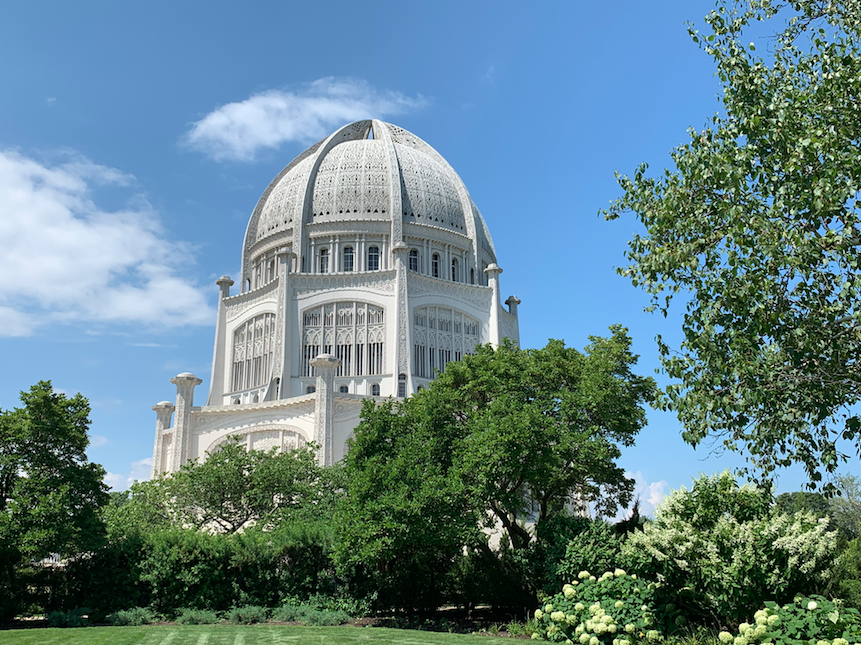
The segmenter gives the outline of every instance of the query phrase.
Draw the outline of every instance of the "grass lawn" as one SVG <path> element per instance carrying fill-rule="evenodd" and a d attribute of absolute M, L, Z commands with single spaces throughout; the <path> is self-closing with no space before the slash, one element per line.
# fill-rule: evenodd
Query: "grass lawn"
<path fill-rule="evenodd" d="M 421 631 L 378 628 L 284 626 L 260 624 L 246 626 L 226 625 L 107 627 L 63 628 L 37 628 L 0 631 L 0 644 L 5 645 L 238 645 L 264 645 L 285 643 L 331 645 L 371 645 L 375 644 L 412 645 L 492 645 L 501 641 L 489 637 Z"/>

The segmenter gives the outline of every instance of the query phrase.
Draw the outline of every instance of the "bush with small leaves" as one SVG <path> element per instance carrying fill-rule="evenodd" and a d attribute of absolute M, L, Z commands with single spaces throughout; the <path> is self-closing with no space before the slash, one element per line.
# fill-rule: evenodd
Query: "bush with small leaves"
<path fill-rule="evenodd" d="M 248 605 L 249 606 L 237 607 L 230 610 L 228 617 L 230 621 L 236 624 L 249 624 L 265 622 L 269 616 L 269 609 L 260 606 Z"/>
<path fill-rule="evenodd" d="M 539 627 L 531 636 L 535 639 L 544 639 L 572 645 L 575 641 L 583 645 L 630 645 L 638 641 L 658 642 L 686 623 L 673 605 L 658 605 L 657 595 L 658 584 L 640 580 L 620 569 L 604 573 L 599 579 L 587 571 L 580 571 L 577 579 L 564 586 L 562 592 L 553 597 L 542 607 L 536 610 L 534 615 Z"/>
<path fill-rule="evenodd" d="M 137 626 L 149 624 L 155 621 L 156 617 L 154 613 L 148 608 L 137 607 L 127 610 L 123 610 L 112 613 L 107 616 L 107 621 L 114 626 Z"/>
<path fill-rule="evenodd" d="M 219 622 L 220 618 L 216 612 L 208 610 L 190 609 L 181 609 L 176 619 L 176 623 L 182 625 L 214 624 Z"/>
<path fill-rule="evenodd" d="M 50 627 L 82 627 L 90 625 L 86 616 L 90 611 L 85 608 L 76 608 L 66 612 L 57 611 L 47 614 L 47 621 Z"/>
<path fill-rule="evenodd" d="M 861 615 L 855 608 L 848 608 L 839 600 L 831 601 L 821 596 L 814 596 L 808 597 L 799 596 L 791 603 L 781 606 L 773 602 L 765 602 L 765 608 L 756 612 L 752 623 L 741 623 L 736 634 L 725 631 L 720 632 L 719 637 L 720 642 L 725 645 L 754 645 L 775 643 L 781 645 L 848 645 L 861 642 Z"/>
<path fill-rule="evenodd" d="M 346 612 L 342 610 L 337 610 L 319 609 L 307 604 L 302 604 L 298 605 L 285 605 L 275 610 L 272 614 L 273 620 L 281 622 L 299 622 L 306 625 L 315 626 L 332 626 L 344 624 L 349 621 L 350 615 Z"/>

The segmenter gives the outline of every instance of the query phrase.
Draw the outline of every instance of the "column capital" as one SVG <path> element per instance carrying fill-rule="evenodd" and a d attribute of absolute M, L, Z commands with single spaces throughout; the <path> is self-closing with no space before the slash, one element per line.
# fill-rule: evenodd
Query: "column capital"
<path fill-rule="evenodd" d="M 201 384 L 203 380 L 190 373 L 186 372 L 178 375 L 170 379 L 170 382 L 178 386 L 188 386 L 195 387 Z"/>
<path fill-rule="evenodd" d="M 340 365 L 341 361 L 331 354 L 321 354 L 310 361 L 310 365 L 319 371 L 335 370 Z"/>
<path fill-rule="evenodd" d="M 496 263 L 492 263 L 483 271 L 491 277 L 495 277 L 502 273 L 503 269 L 499 267 Z"/>
<path fill-rule="evenodd" d="M 234 281 L 227 275 L 223 275 L 215 282 L 220 288 L 221 298 L 224 299 L 230 296 L 230 287 L 234 285 Z"/>
<path fill-rule="evenodd" d="M 174 404 L 168 401 L 162 401 L 151 407 L 151 409 L 157 412 L 164 410 L 174 410 L 175 408 Z"/>
<path fill-rule="evenodd" d="M 407 252 L 409 253 L 410 247 L 401 240 L 391 247 L 391 253 L 396 254 Z"/>

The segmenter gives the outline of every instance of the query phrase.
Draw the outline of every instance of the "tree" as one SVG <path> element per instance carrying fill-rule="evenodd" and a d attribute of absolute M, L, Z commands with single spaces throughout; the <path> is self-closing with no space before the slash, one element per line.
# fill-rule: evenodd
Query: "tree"
<path fill-rule="evenodd" d="M 746 452 L 756 476 L 767 477 L 776 469 L 797 461 L 804 466 L 813 489 L 844 460 L 841 439 L 861 448 L 861 419 L 853 406 L 861 397 L 861 296 L 859 194 L 861 183 L 861 4 L 856 0 L 722 0 L 706 18 L 710 31 L 707 36 L 690 27 L 691 38 L 714 59 L 723 89 L 723 108 L 702 131 L 690 130 L 690 141 L 671 152 L 675 168 L 654 179 L 641 164 L 632 178 L 616 175 L 624 193 L 604 214 L 610 220 L 632 211 L 645 227 L 645 234 L 633 237 L 626 255 L 632 264 L 619 270 L 653 296 L 652 306 L 666 314 L 675 295 L 688 299 L 678 351 L 658 339 L 664 369 L 677 382 L 667 388 L 663 405 L 676 411 L 684 427 L 683 437 L 695 447 L 710 436 L 729 449 Z M 763 57 L 746 41 L 756 21 L 789 18 Z"/>
<path fill-rule="evenodd" d="M 479 347 L 476 354 L 450 364 L 428 388 L 401 402 L 380 406 L 366 405 L 345 464 L 346 498 L 341 513 L 340 562 L 367 567 L 378 586 L 404 591 L 393 582 L 403 580 L 428 607 L 437 602 L 444 575 L 465 547 L 476 550 L 491 565 L 502 569 L 504 552 L 524 552 L 534 538 L 526 523 L 540 523 L 569 506 L 593 505 L 599 512 L 610 514 L 630 502 L 633 484 L 615 462 L 620 454 L 619 445 L 631 445 L 637 432 L 646 424 L 643 404 L 651 400 L 655 387 L 652 379 L 635 376 L 631 370 L 637 359 L 631 352 L 626 329 L 615 326 L 609 338 L 592 337 L 584 354 L 553 340 L 542 350 L 521 350 L 507 342 L 495 350 L 488 346 Z M 480 528 L 503 533 L 502 548 L 495 551 Z"/>
<path fill-rule="evenodd" d="M 79 394 L 69 397 L 54 391 L 49 381 L 42 381 L 21 394 L 22 408 L 0 412 L 0 599 L 0 619 L 10 619 L 24 600 L 20 573 L 23 566 L 53 555 L 66 559 L 96 548 L 103 539 L 104 529 L 99 510 L 109 499 L 103 479 L 105 472 L 101 466 L 89 462 L 85 452 L 88 445 L 89 407 L 87 400 Z"/>
<path fill-rule="evenodd" d="M 233 437 L 203 461 L 194 460 L 183 466 L 180 471 L 154 480 L 133 485 L 130 502 L 111 509 L 109 524 L 126 532 L 161 530 L 169 528 L 194 528 L 226 533 L 235 533 L 253 524 L 262 529 L 271 529 L 280 521 L 297 517 L 308 519 L 319 516 L 332 508 L 339 483 L 339 468 L 324 469 L 317 464 L 313 445 L 283 452 L 246 449 L 239 438 Z"/>

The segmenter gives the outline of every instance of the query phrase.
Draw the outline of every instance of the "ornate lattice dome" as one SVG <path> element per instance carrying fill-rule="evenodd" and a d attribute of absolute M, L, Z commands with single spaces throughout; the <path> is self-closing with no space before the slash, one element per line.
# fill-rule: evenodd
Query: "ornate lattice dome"
<path fill-rule="evenodd" d="M 392 223 L 394 216 L 406 223 L 426 227 L 428 237 L 434 237 L 433 230 L 466 236 L 476 258 L 481 248 L 495 262 L 495 253 L 491 237 L 483 218 L 460 178 L 440 154 L 422 139 L 397 126 L 376 120 L 363 120 L 348 125 L 310 147 L 285 167 L 266 189 L 253 212 L 246 232 L 243 257 L 243 273 L 256 256 L 275 245 L 292 244 L 295 250 L 301 247 L 301 226 L 320 225 L 333 232 L 350 229 L 362 222 Z"/>

